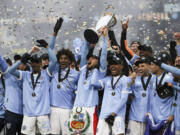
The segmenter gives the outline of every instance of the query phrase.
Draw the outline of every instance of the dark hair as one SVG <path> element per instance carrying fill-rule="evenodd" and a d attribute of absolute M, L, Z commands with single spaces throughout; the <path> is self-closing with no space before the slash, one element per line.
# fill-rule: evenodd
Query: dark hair
<path fill-rule="evenodd" d="M 168 52 L 164 51 L 163 51 L 161 52 L 160 52 L 158 57 L 161 57 L 163 63 L 169 64 L 168 63 L 169 61 L 172 65 L 172 62 L 171 57 Z M 166 56 L 163 56 L 164 55 Z"/>
<path fill-rule="evenodd" d="M 12 62 L 10 58 L 5 58 L 7 64 L 8 63 L 11 67 L 12 63 Z"/>
<path fill-rule="evenodd" d="M 30 59 L 31 63 L 41 63 L 41 59 L 40 56 L 36 55 L 38 54 L 33 54 L 35 55 L 32 55 Z"/>
<path fill-rule="evenodd" d="M 44 60 L 48 59 L 49 61 L 49 57 L 47 53 L 45 53 L 41 55 L 41 59 Z"/>
<path fill-rule="evenodd" d="M 138 41 L 132 41 L 130 45 L 131 46 L 133 45 L 131 44 L 136 44 L 140 45 L 142 44 Z"/>
<path fill-rule="evenodd" d="M 58 51 L 56 56 L 59 62 L 59 58 L 63 55 L 66 55 L 72 63 L 74 59 L 75 61 L 74 54 L 72 53 L 73 52 L 68 49 L 63 49 L 65 48 L 62 49 Z"/>
<path fill-rule="evenodd" d="M 21 56 L 17 54 L 15 56 L 14 54 L 14 59 L 15 61 L 20 60 L 21 60 Z"/>

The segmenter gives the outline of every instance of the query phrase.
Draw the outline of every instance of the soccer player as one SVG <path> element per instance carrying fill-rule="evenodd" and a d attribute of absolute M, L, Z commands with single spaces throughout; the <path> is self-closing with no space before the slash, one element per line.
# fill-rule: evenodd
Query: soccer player
<path fill-rule="evenodd" d="M 5 111 L 3 107 L 4 103 L 4 99 L 5 87 L 4 77 L 2 71 L 5 71 L 7 68 L 7 64 L 4 68 L 3 65 L 5 64 L 2 64 L 6 62 L 5 61 L 2 57 L 0 54 L 0 69 L 2 70 L 0 76 L 0 80 L 1 78 L 0 83 L 0 133 L 4 127 L 5 123 L 5 120 L 4 115 Z"/>
<path fill-rule="evenodd" d="M 52 131 L 52 134 L 64 134 L 62 135 L 70 134 L 69 132 L 68 123 L 72 108 L 73 108 L 75 97 L 75 91 L 77 87 L 77 83 L 79 78 L 79 72 L 71 68 L 70 66 L 74 57 L 72 52 L 68 49 L 62 49 L 57 53 L 57 57 L 59 65 L 58 70 L 55 70 L 53 74 L 53 77 L 51 81 L 50 92 L 51 110 L 50 119 Z"/>
<path fill-rule="evenodd" d="M 6 129 L 7 135 L 16 135 L 17 132 L 18 134 L 19 135 L 20 135 L 21 128 L 23 116 L 23 112 L 22 89 L 22 81 L 19 80 L 8 72 L 8 65 L 6 61 L 1 56 L 0 60 L 1 65 L 0 67 L 3 73 L 2 72 L 4 79 L 5 97 L 4 102 L 5 110 L 6 108 L 5 115 Z M 19 68 L 19 70 L 24 70 L 21 65 L 17 68 Z M 11 68 L 10 66 L 9 68 Z"/>
<path fill-rule="evenodd" d="M 50 63 L 47 69 L 41 71 L 41 58 L 36 55 L 30 57 L 28 53 L 23 56 L 31 60 L 31 62 L 32 72 L 26 71 L 20 71 L 16 70 L 17 66 L 22 62 L 19 62 L 12 66 L 10 70 L 11 74 L 15 75 L 18 79 L 23 81 L 23 114 L 24 114 L 22 127 L 21 131 L 23 134 L 30 135 L 35 135 L 36 129 L 36 124 L 41 134 L 49 134 L 51 130 L 50 127 L 49 117 L 50 111 L 50 96 L 49 92 L 50 84 L 50 77 L 52 77 L 52 73 L 54 70 L 56 62 L 56 57 L 54 53 L 48 46 L 47 42 L 44 40 L 38 40 L 37 42 L 41 45 L 39 46 L 46 48 L 48 52 L 48 54 L 50 58 Z M 33 53 L 39 51 L 39 48 L 36 46 L 34 46 L 31 51 L 31 53 Z"/>
<path fill-rule="evenodd" d="M 92 135 L 96 133 L 97 121 L 97 107 L 99 99 L 98 96 L 98 89 L 94 88 L 92 85 L 93 80 L 97 77 L 99 78 L 104 76 L 106 72 L 106 67 L 107 47 L 108 34 L 107 27 L 105 27 L 101 29 L 104 36 L 104 45 L 103 45 L 101 54 L 100 59 L 100 66 L 97 65 L 99 65 L 99 59 L 98 57 L 91 54 L 92 48 L 89 47 L 94 45 L 92 45 L 91 46 L 86 40 L 84 45 L 83 45 L 81 58 L 80 67 L 80 75 L 78 83 L 76 99 L 74 104 L 72 118 L 74 115 L 74 114 L 78 116 L 78 122 L 82 121 L 81 120 L 85 122 L 85 127 L 82 127 L 81 131 L 82 130 L 85 128 L 87 129 L 82 133 L 88 134 L 92 134 Z M 90 120 L 85 120 L 86 118 Z M 87 60 L 87 56 L 88 54 L 88 59 Z"/>
<path fill-rule="evenodd" d="M 173 104 L 174 110 L 174 115 L 175 129 L 175 135 L 180 135 L 180 114 L 179 116 L 180 112 L 180 91 L 175 90 L 174 92 L 175 94 L 175 99 Z M 173 84 L 177 86 L 180 86 L 180 76 L 174 74 L 173 76 L 174 76 L 173 82 L 174 80 Z M 180 56 L 178 56 L 179 57 L 176 57 L 175 61 L 175 65 L 179 70 L 180 66 Z"/>
<path fill-rule="evenodd" d="M 152 93 L 151 92 L 150 103 L 151 101 L 150 107 L 150 111 L 152 115 L 155 122 L 155 123 L 159 123 L 163 120 L 167 120 L 168 123 L 172 122 L 174 117 L 173 114 L 173 110 L 172 106 L 173 100 L 174 98 L 172 93 L 164 90 L 162 87 L 166 82 L 168 82 L 172 83 L 173 79 L 172 74 L 166 72 L 157 64 L 159 60 L 162 64 L 162 62 L 167 64 L 167 62 L 169 58 L 169 56 L 165 53 L 166 54 L 161 54 L 161 56 L 157 58 L 157 59 L 152 62 L 151 67 L 152 73 L 156 75 L 155 80 L 154 78 L 153 88 L 154 86 Z"/>
<path fill-rule="evenodd" d="M 95 84 L 96 87 L 100 86 L 104 89 L 104 93 L 102 105 L 98 124 L 97 131 L 96 135 L 110 135 L 108 134 L 124 135 L 125 133 L 125 122 L 126 104 L 127 100 L 129 91 L 130 83 L 132 82 L 132 78 L 130 77 L 126 77 L 123 72 L 123 67 L 124 69 L 122 58 L 115 55 L 113 55 L 113 56 L 108 62 L 110 69 L 110 75 L 99 81 L 99 83 Z"/>
<path fill-rule="evenodd" d="M 130 109 L 129 118 L 129 120 L 127 132 L 126 134 L 129 135 L 144 135 L 145 127 L 146 127 L 145 120 L 145 116 L 148 111 L 149 113 L 149 104 L 148 104 L 150 101 L 150 93 L 152 92 L 153 84 L 153 78 L 150 72 L 150 68 L 149 68 L 151 64 L 151 60 L 147 58 L 141 58 L 135 62 L 136 66 L 138 66 L 139 76 L 137 76 L 133 85 L 131 88 L 132 92 L 133 98 Z"/>

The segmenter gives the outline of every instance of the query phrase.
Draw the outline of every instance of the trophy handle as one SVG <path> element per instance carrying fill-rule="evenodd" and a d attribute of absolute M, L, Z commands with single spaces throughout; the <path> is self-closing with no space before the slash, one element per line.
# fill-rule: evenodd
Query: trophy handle
<path fill-rule="evenodd" d="M 113 15 L 109 23 L 108 22 L 108 26 L 109 28 L 115 26 L 117 22 L 117 20 L 115 16 L 116 15 Z"/>

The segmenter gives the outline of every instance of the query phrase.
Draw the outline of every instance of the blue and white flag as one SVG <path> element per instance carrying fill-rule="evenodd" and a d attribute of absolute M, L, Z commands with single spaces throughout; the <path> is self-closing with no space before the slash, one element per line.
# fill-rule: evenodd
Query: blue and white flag
<path fill-rule="evenodd" d="M 73 50 L 75 57 L 76 61 L 78 61 L 81 57 L 81 50 L 83 43 L 83 42 L 80 38 L 76 38 L 73 40 L 73 44 L 74 50 Z"/>
<path fill-rule="evenodd" d="M 170 124 L 166 122 L 168 121 L 164 120 L 159 123 L 155 124 L 155 123 L 151 114 L 149 112 L 146 118 L 147 122 L 146 129 L 144 135 L 175 135 L 175 133 L 174 122 L 170 123 Z"/>

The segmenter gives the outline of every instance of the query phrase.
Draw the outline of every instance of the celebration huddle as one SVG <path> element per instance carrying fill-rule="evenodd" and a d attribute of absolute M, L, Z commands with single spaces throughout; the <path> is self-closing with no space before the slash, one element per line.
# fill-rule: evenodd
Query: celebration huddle
<path fill-rule="evenodd" d="M 169 46 L 168 51 L 161 51 L 155 55 L 153 47 L 147 44 L 143 44 L 139 40 L 133 41 L 128 45 L 128 29 L 130 18 L 125 17 L 121 20 L 117 18 L 113 13 L 107 12 L 96 22 L 96 26 L 85 30 L 81 37 L 74 39 L 69 48 L 63 48 L 56 51 L 56 40 L 57 36 L 62 34 L 60 30 L 65 22 L 62 16 L 59 18 L 52 29 L 53 31 L 50 43 L 44 39 L 38 39 L 34 47 L 22 55 L 15 54 L 13 59 L 3 57 L 3 52 L 0 52 L 0 131 L 7 135 L 102 135 L 180 135 L 180 39 L 180 32 L 171 33 L 174 39 L 169 39 Z M 115 25 L 119 25 L 121 28 L 120 42 L 116 40 L 116 32 L 112 30 Z M 100 44 L 100 48 L 97 48 L 97 44 Z M 39 53 L 43 49 L 45 53 Z M 99 42 L 101 38 L 102 42 Z"/>

